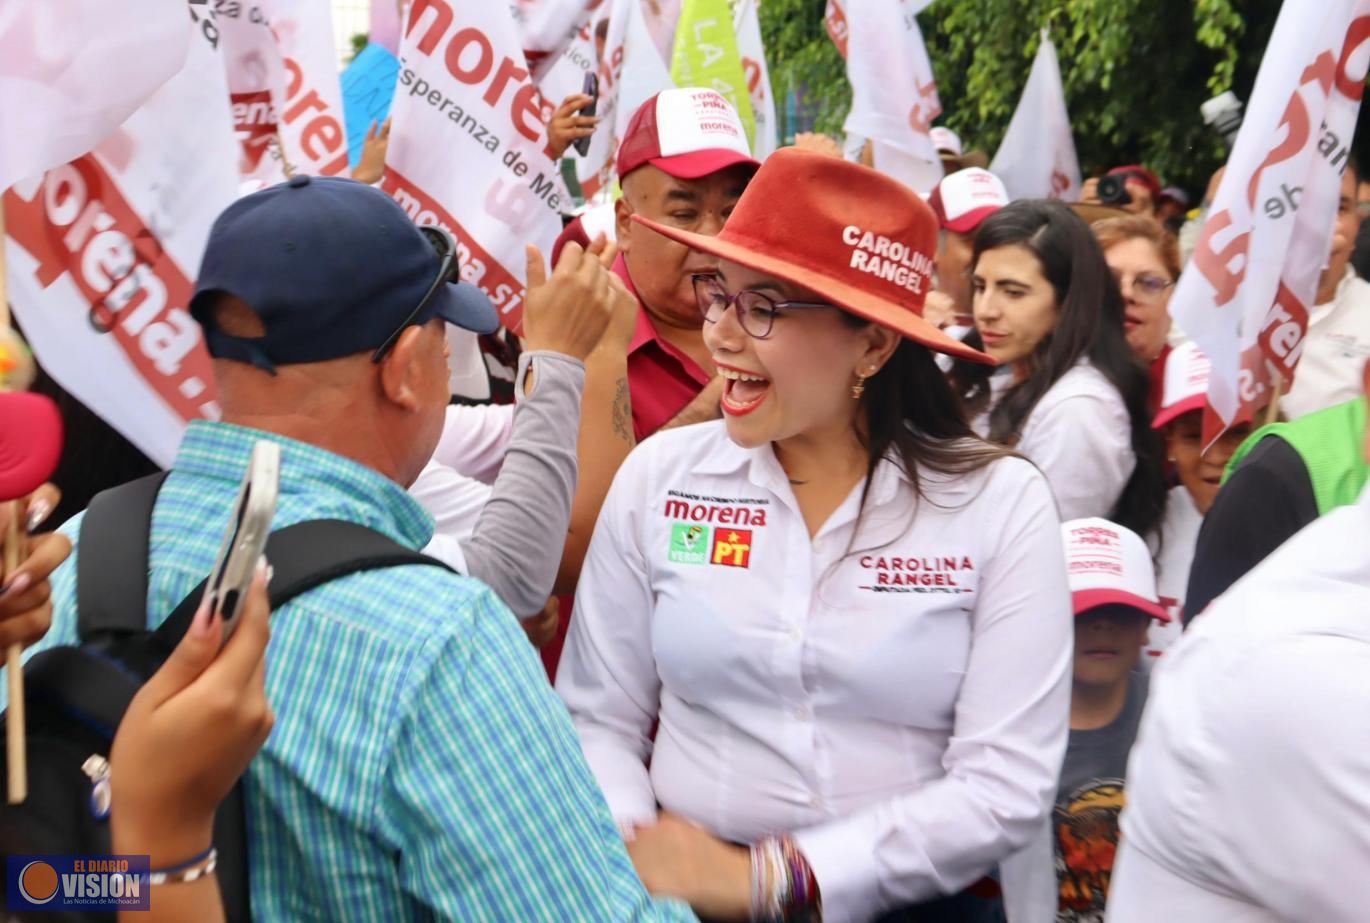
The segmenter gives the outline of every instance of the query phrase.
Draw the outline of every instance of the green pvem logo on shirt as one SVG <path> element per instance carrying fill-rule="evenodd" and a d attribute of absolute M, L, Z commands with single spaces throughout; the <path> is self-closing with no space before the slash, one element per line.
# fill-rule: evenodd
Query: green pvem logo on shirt
<path fill-rule="evenodd" d="M 672 533 L 668 558 L 672 563 L 701 565 L 707 563 L 710 533 L 709 527 L 686 523 L 674 523 L 672 529 Z"/>

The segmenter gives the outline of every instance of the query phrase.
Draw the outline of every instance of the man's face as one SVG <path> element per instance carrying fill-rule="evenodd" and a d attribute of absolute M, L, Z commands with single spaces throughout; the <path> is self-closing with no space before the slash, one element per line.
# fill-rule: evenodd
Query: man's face
<path fill-rule="evenodd" d="M 1125 181 L 1125 188 L 1132 200 L 1121 206 L 1125 210 L 1133 213 L 1151 216 L 1155 211 L 1155 204 L 1150 187 L 1129 175 Z"/>
<path fill-rule="evenodd" d="M 1074 682 L 1078 685 L 1111 686 L 1124 681 L 1137 664 L 1146 641 L 1150 616 L 1126 605 L 1110 604 L 1090 609 L 1075 618 Z"/>
<path fill-rule="evenodd" d="M 953 298 L 958 315 L 971 316 L 973 308 L 972 287 L 969 270 L 973 251 L 973 241 L 970 235 L 947 230 L 940 235 L 936 264 L 938 284 L 936 288 Z"/>
<path fill-rule="evenodd" d="M 743 164 L 694 180 L 679 180 L 648 164 L 631 172 L 623 181 L 623 197 L 617 205 L 617 238 L 636 292 L 651 317 L 673 326 L 698 328 L 704 323 L 693 292 L 692 274 L 715 272 L 718 262 L 717 258 L 694 251 L 630 220 L 632 213 L 674 228 L 711 236 L 718 235 L 755 169 Z"/>
<path fill-rule="evenodd" d="M 1342 279 L 1353 251 L 1361 220 L 1357 205 L 1357 177 L 1353 170 L 1347 170 L 1342 177 L 1337 213 L 1335 219 L 1327 266 L 1322 277 L 1324 283 L 1334 284 Z"/>

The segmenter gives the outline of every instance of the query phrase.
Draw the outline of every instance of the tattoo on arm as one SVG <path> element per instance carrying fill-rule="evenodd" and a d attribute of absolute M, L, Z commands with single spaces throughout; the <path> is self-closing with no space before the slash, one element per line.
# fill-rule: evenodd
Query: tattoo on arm
<path fill-rule="evenodd" d="M 631 424 L 631 408 L 628 385 L 626 378 L 619 378 L 617 384 L 615 394 L 613 399 L 612 418 L 614 433 L 630 445 L 635 444 Z"/>

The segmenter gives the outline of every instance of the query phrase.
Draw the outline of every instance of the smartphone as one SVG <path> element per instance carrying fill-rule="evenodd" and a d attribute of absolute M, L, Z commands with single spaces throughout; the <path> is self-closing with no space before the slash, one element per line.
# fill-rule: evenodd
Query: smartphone
<path fill-rule="evenodd" d="M 585 76 L 582 90 L 583 94 L 591 96 L 592 101 L 577 114 L 584 116 L 592 116 L 596 115 L 599 90 L 599 85 L 597 74 L 589 71 Z M 591 135 L 573 141 L 573 146 L 578 153 L 583 156 L 587 154 L 592 140 Z"/>
<path fill-rule="evenodd" d="M 250 588 L 258 561 L 263 554 L 275 512 L 279 487 L 280 447 L 277 443 L 259 439 L 256 443 L 213 569 L 206 585 L 204 600 L 223 620 L 223 642 L 227 641 L 236 627 L 244 598 Z"/>

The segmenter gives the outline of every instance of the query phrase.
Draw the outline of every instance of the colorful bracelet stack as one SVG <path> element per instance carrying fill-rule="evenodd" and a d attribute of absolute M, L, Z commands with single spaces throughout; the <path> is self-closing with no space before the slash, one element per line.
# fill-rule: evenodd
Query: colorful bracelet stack
<path fill-rule="evenodd" d="M 815 876 L 808 862 L 790 837 L 771 837 L 750 847 L 752 893 L 751 920 L 761 923 L 817 923 L 821 920 L 821 898 Z"/>

